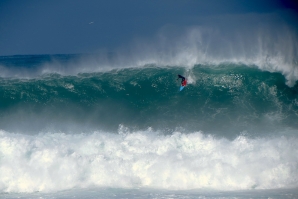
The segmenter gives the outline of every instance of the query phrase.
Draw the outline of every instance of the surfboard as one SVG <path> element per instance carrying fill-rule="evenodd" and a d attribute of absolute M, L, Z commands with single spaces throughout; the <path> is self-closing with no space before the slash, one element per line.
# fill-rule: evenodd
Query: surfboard
<path fill-rule="evenodd" d="M 185 86 L 180 86 L 180 91 L 182 91 L 183 90 Z"/>

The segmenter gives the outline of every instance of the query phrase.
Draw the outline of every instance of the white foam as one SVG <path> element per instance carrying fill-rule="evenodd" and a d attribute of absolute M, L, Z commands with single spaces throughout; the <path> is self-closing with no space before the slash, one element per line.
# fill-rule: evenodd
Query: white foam
<path fill-rule="evenodd" d="M 242 135 L 235 140 L 217 139 L 211 136 L 205 136 L 199 132 L 184 134 L 177 132 L 172 135 L 163 135 L 150 129 L 143 131 L 131 132 L 121 126 L 118 134 L 98 132 L 87 134 L 78 134 L 74 135 L 59 133 L 44 133 L 34 136 L 16 134 L 0 131 L 0 192 L 25 192 L 46 191 L 44 192 L 63 190 L 74 188 L 103 187 L 115 187 L 130 188 L 141 187 L 182 190 L 208 188 L 222 190 L 257 189 L 289 188 L 298 187 L 298 164 L 298 139 L 282 137 L 250 139 Z"/>
<path fill-rule="evenodd" d="M 269 27 L 265 26 L 261 28 L 239 30 L 235 30 L 228 32 L 216 28 L 194 27 L 186 28 L 179 36 L 171 37 L 169 31 L 162 29 L 155 40 L 151 41 L 140 41 L 132 47 L 134 54 L 125 56 L 129 57 L 133 56 L 139 66 L 143 66 L 147 64 L 155 64 L 161 66 L 183 66 L 190 68 L 197 64 L 217 65 L 223 63 L 227 63 L 244 64 L 250 66 L 257 67 L 262 70 L 273 72 L 280 72 L 286 77 L 288 85 L 293 86 L 298 78 L 298 64 L 297 60 L 298 54 L 298 39 L 296 31 L 284 25 Z"/>

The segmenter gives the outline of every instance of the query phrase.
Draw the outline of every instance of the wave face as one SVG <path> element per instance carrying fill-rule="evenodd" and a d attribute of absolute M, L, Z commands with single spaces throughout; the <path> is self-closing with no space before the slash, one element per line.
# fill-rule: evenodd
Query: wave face
<path fill-rule="evenodd" d="M 167 189 L 195 189 L 208 188 L 222 190 L 257 189 L 291 188 L 297 187 L 298 163 L 298 86 L 297 82 L 291 87 L 287 86 L 285 76 L 278 72 L 267 72 L 256 67 L 237 63 L 221 63 L 216 65 L 197 64 L 192 67 L 148 65 L 140 67 L 129 67 L 93 72 L 81 72 L 75 75 L 54 73 L 46 73 L 28 78 L 10 77 L 3 75 L 0 81 L 0 192 L 24 192 L 65 190 L 76 187 L 83 188 L 95 186 L 104 187 L 143 187 Z M 46 55 L 1 57 L 1 65 L 5 65 L 7 74 L 15 70 L 38 74 L 51 59 Z M 72 55 L 59 55 L 60 65 L 68 64 L 79 58 Z M 189 83 L 183 91 L 179 92 L 179 81 L 176 80 L 178 74 L 184 75 Z"/>
<path fill-rule="evenodd" d="M 105 72 L 91 73 L 81 73 L 75 76 L 64 76 L 57 74 L 49 74 L 36 78 L 27 79 L 7 78 L 0 79 L 1 120 L 0 124 L 3 130 L 19 132 L 20 131 L 38 132 L 49 129 L 66 130 L 71 127 L 81 130 L 85 127 L 89 130 L 103 129 L 116 131 L 120 124 L 131 128 L 140 129 L 152 128 L 173 131 L 179 126 L 189 131 L 200 130 L 211 132 L 218 132 L 222 135 L 222 129 L 226 132 L 258 131 L 264 129 L 266 133 L 273 131 L 280 127 L 286 127 L 297 128 L 298 103 L 297 102 L 298 86 L 288 87 L 285 83 L 285 78 L 279 73 L 271 73 L 243 65 L 227 64 L 213 65 L 195 65 L 192 69 L 181 67 L 161 67 L 150 65 L 140 68 L 134 68 L 116 69 Z M 178 73 L 187 77 L 189 83 L 184 91 L 178 92 L 179 83 L 176 79 Z"/>

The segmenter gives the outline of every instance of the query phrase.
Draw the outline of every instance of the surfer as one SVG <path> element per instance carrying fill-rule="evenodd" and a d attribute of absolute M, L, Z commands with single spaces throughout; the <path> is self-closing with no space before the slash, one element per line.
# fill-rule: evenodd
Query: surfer
<path fill-rule="evenodd" d="M 181 82 L 181 86 L 186 86 L 187 82 L 186 78 L 178 74 L 178 76 L 177 80 L 181 78 L 182 79 Z"/>

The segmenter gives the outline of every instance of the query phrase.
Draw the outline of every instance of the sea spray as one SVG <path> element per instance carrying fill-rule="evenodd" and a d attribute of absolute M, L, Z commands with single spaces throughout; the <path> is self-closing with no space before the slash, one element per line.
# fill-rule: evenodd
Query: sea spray
<path fill-rule="evenodd" d="M 232 140 L 205 135 L 200 132 L 195 132 L 187 134 L 176 132 L 171 135 L 165 135 L 161 132 L 150 129 L 143 131 L 132 131 L 122 126 L 117 134 L 101 132 L 94 132 L 78 134 L 68 134 L 53 132 L 42 133 L 32 136 L 17 134 L 1 131 L 0 144 L 1 157 L 0 172 L 0 192 L 30 192 L 41 191 L 45 192 L 62 190 L 74 188 L 84 188 L 92 186 L 101 187 L 135 188 L 140 187 L 181 190 L 198 189 L 206 188 L 220 190 L 268 189 L 297 187 L 298 183 L 297 178 L 298 146 L 296 137 L 287 138 L 283 136 L 273 136 L 269 138 L 251 138 L 244 136 L 240 136 Z"/>

